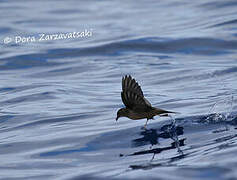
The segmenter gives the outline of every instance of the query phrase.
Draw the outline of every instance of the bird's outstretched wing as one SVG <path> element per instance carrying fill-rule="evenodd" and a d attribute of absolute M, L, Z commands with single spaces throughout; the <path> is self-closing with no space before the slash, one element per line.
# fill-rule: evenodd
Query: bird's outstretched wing
<path fill-rule="evenodd" d="M 122 100 L 126 107 L 133 110 L 144 111 L 148 110 L 151 108 L 151 104 L 150 103 L 144 96 L 141 88 L 137 82 L 129 75 L 128 77 L 126 74 L 126 76 L 122 78 L 122 89 L 121 96 Z"/>

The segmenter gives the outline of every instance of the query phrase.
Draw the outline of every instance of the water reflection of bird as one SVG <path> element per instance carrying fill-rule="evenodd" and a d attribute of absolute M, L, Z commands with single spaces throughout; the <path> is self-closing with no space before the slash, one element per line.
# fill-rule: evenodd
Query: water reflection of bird
<path fill-rule="evenodd" d="M 140 132 L 140 135 L 142 135 L 142 137 L 135 139 L 132 141 L 132 145 L 135 147 L 143 146 L 147 144 L 150 144 L 152 148 L 153 145 L 159 144 L 158 140 L 159 138 L 159 134 L 158 134 L 156 129 L 151 129 L 144 131 Z"/>
<path fill-rule="evenodd" d="M 151 129 L 143 131 L 140 132 L 141 137 L 137 138 L 133 140 L 132 141 L 132 145 L 135 147 L 143 146 L 149 144 L 150 144 L 152 148 L 153 145 L 159 144 L 159 138 L 166 139 L 170 139 L 168 138 L 174 139 L 173 136 L 174 135 L 178 136 L 183 135 L 183 127 L 181 126 L 177 126 L 173 128 L 171 128 L 172 126 L 172 124 L 167 124 L 169 125 L 164 125 L 164 126 L 160 128 L 160 130 L 155 129 Z"/>
<path fill-rule="evenodd" d="M 169 112 L 170 113 L 174 113 L 175 112 L 168 111 L 154 107 L 153 108 L 151 104 L 144 96 L 142 90 L 138 83 L 129 75 L 122 78 L 122 88 L 121 97 L 123 102 L 126 107 L 118 110 L 117 115 L 116 121 L 117 121 L 119 117 L 127 117 L 133 120 L 143 119 L 146 118 L 147 120 L 144 126 L 145 130 L 149 119 L 153 119 L 154 116 L 158 115 L 163 116 L 167 116 Z"/>

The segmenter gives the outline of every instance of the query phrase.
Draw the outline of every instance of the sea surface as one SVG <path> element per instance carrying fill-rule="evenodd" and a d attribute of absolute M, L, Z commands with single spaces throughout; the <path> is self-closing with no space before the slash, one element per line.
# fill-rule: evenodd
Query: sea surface
<path fill-rule="evenodd" d="M 237 0 L 209 0 L 195 1 L 185 0 L 115 1 L 103 0 L 99 1 L 53 0 L 32 1 L 26 0 L 0 0 L 0 7 L 0 163 L 0 180 L 40 180 L 44 179 L 55 180 L 98 179 L 123 179 L 196 180 L 232 180 L 237 179 L 237 28 Z M 141 86 L 145 96 L 153 106 L 179 113 L 166 117 L 156 117 L 148 123 L 147 130 L 143 129 L 146 120 L 135 121 L 124 118 L 115 121 L 117 109 L 124 107 L 120 97 L 122 77 L 128 74 L 132 75 Z M 44 40 L 40 39 L 44 35 Z"/>

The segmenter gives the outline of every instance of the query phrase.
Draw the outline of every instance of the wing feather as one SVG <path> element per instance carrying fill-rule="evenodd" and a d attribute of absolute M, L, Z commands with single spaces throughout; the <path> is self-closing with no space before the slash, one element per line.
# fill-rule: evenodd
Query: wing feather
<path fill-rule="evenodd" d="M 128 77 L 126 74 L 126 76 L 122 78 L 122 89 L 121 96 L 122 100 L 126 107 L 137 111 L 145 111 L 151 108 L 151 104 L 150 103 L 144 96 L 141 88 L 137 82 L 129 75 Z"/>

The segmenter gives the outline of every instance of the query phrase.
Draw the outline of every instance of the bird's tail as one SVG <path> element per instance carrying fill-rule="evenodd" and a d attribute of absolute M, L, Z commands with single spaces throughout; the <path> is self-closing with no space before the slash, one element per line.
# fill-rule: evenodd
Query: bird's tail
<path fill-rule="evenodd" d="M 157 115 L 166 116 L 168 116 L 169 113 L 179 114 L 177 112 L 167 111 L 162 109 L 156 108 L 154 108 L 155 111 Z"/>

